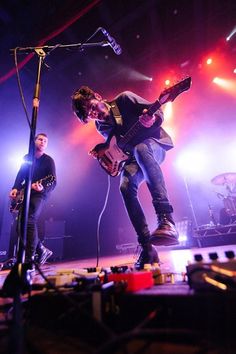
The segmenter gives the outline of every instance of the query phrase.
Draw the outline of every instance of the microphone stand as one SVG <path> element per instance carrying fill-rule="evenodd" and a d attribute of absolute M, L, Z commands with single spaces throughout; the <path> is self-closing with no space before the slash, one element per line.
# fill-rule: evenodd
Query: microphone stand
<path fill-rule="evenodd" d="M 32 52 L 36 52 L 39 56 L 40 54 L 41 49 L 45 56 L 46 55 L 45 53 L 50 54 L 51 51 L 58 48 L 67 49 L 71 50 L 72 49 L 76 49 L 83 50 L 86 48 L 97 47 L 101 47 L 110 46 L 110 43 L 107 41 L 101 41 L 99 42 L 89 43 L 85 43 L 65 44 L 56 44 L 52 46 L 44 45 L 46 46 L 30 47 L 18 47 L 16 48 L 18 53 L 21 54 L 27 54 Z M 14 52 L 16 50 L 14 49 L 10 49 L 10 52 Z"/>
<path fill-rule="evenodd" d="M 27 166 L 27 171 L 25 181 L 25 185 L 24 198 L 20 218 L 20 223 L 19 228 L 20 232 L 19 239 L 20 239 L 16 262 L 4 281 L 1 293 L 5 297 L 13 297 L 13 324 L 10 339 L 10 352 L 19 354 L 23 352 L 23 332 L 22 317 L 21 294 L 24 294 L 30 291 L 32 280 L 28 266 L 25 262 L 25 248 L 27 237 L 27 228 L 29 207 L 31 190 L 33 165 L 35 157 L 35 135 L 37 123 L 40 93 L 40 82 L 42 65 L 47 53 L 57 48 L 78 48 L 81 50 L 86 47 L 103 46 L 107 46 L 110 44 L 106 41 L 96 43 L 91 43 L 63 45 L 59 44 L 52 46 L 31 47 L 10 49 L 11 52 L 16 50 L 20 53 L 24 53 L 35 52 L 38 56 L 38 62 L 35 86 L 33 97 L 33 104 L 30 129 L 30 133 Z"/>

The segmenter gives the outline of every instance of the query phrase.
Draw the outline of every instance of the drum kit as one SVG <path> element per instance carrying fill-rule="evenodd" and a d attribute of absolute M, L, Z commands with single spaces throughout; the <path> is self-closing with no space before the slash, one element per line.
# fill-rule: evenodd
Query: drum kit
<path fill-rule="evenodd" d="M 218 175 L 211 179 L 211 183 L 218 186 L 223 186 L 226 188 L 227 194 L 228 195 L 224 195 L 220 193 L 217 193 L 217 195 L 223 202 L 224 207 L 220 212 L 220 224 L 225 225 L 232 223 L 236 221 L 236 173 L 231 172 L 233 173 L 225 173 Z"/>

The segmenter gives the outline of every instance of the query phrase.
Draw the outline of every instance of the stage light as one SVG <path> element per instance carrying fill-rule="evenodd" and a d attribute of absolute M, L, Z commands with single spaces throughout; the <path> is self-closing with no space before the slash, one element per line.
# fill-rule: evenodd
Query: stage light
<path fill-rule="evenodd" d="M 191 235 L 192 224 L 191 221 L 186 218 L 183 219 L 183 220 L 175 222 L 176 226 L 176 230 L 177 229 L 179 234 L 179 238 L 178 239 L 180 244 L 185 245 L 190 241 Z"/>
<path fill-rule="evenodd" d="M 226 38 L 226 41 L 228 41 L 233 37 L 236 32 L 236 27 L 234 27 L 234 28 Z"/>
<path fill-rule="evenodd" d="M 170 80 L 168 79 L 166 80 L 165 81 L 165 85 L 168 86 L 170 85 Z"/>
<path fill-rule="evenodd" d="M 153 78 L 142 73 L 130 68 L 129 68 L 124 69 L 127 71 L 127 77 L 129 77 L 129 79 L 136 81 L 152 81 L 153 79 Z"/>
<path fill-rule="evenodd" d="M 233 94 L 235 97 L 236 85 L 235 80 L 229 80 L 217 77 L 216 77 L 211 81 L 216 84 L 218 84 L 217 85 L 231 94 Z"/>
<path fill-rule="evenodd" d="M 182 68 L 183 68 L 189 65 L 190 63 L 189 59 L 188 61 L 187 59 L 186 61 L 181 63 L 180 66 Z"/>
<path fill-rule="evenodd" d="M 214 77 L 212 81 L 212 82 L 217 84 L 220 85 L 223 83 L 223 79 L 217 78 L 219 77 Z"/>
<path fill-rule="evenodd" d="M 211 65 L 213 61 L 212 58 L 208 58 L 206 61 L 207 65 Z"/>
<path fill-rule="evenodd" d="M 236 67 L 233 71 L 234 74 L 236 74 Z"/>

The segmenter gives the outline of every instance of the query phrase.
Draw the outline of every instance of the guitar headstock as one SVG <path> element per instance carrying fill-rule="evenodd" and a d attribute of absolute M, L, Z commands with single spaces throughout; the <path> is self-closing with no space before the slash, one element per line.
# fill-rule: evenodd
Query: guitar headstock
<path fill-rule="evenodd" d="M 168 102 L 173 102 L 177 96 L 183 92 L 188 90 L 190 88 L 192 80 L 191 81 L 191 77 L 188 77 L 180 81 L 174 85 L 168 88 L 163 91 L 162 92 L 159 97 L 159 100 L 161 104 L 164 104 Z"/>

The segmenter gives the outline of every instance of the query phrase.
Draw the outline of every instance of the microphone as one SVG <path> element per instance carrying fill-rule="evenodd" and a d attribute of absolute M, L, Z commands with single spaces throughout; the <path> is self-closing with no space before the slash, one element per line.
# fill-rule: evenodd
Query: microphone
<path fill-rule="evenodd" d="M 122 52 L 122 50 L 120 46 L 112 36 L 110 36 L 110 35 L 104 28 L 100 27 L 100 29 L 104 35 L 106 37 L 109 44 L 111 48 L 112 48 L 116 55 L 120 55 Z"/>

